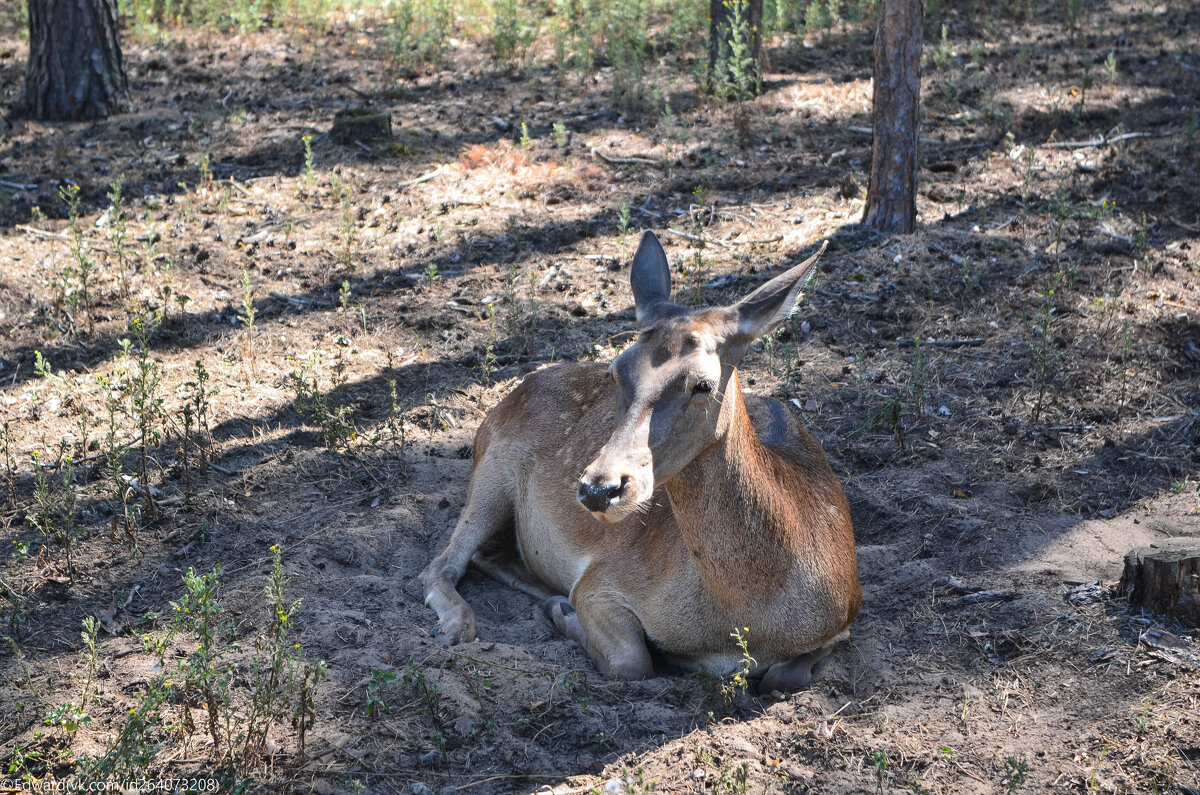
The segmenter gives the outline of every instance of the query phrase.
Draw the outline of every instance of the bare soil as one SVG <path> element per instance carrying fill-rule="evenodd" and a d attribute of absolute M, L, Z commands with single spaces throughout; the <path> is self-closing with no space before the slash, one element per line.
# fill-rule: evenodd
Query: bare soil
<path fill-rule="evenodd" d="M 476 44 L 460 44 L 446 69 L 397 79 L 358 29 L 229 34 L 184 30 L 125 46 L 136 112 L 89 125 L 16 121 L 0 134 L 0 412 L 10 437 L 0 538 L 6 551 L 4 622 L 31 673 L 0 649 L 0 749 L 19 776 L 69 778 L 80 755 L 102 753 L 155 673 L 140 636 L 163 633 L 185 571 L 221 568 L 221 612 L 247 649 L 271 619 L 262 592 L 274 544 L 282 548 L 305 659 L 329 662 L 303 756 L 290 726 L 279 727 L 263 761 L 240 773 L 256 791 L 375 792 L 583 792 L 628 775 L 630 788 L 685 792 L 1200 792 L 1200 653 L 1194 630 L 1130 611 L 1112 592 L 1125 551 L 1163 536 L 1199 536 L 1200 260 L 1200 10 L 1192 4 L 1085 3 L 1079 31 L 1067 29 L 1059 7 L 1019 22 L 948 12 L 946 45 L 926 47 L 918 234 L 884 239 L 858 227 L 869 147 L 870 37 L 862 26 L 773 42 L 764 94 L 749 105 L 739 132 L 733 109 L 709 103 L 665 55 L 645 78 L 673 112 L 627 108 L 610 98 L 611 68 L 582 79 L 538 65 L 521 76 L 494 72 Z M 830 238 L 821 272 L 787 330 L 749 354 L 742 369 L 752 390 L 781 397 L 824 446 L 852 504 L 866 604 L 851 634 L 805 693 L 744 695 L 727 704 L 714 677 L 676 675 L 627 683 L 599 676 L 576 645 L 556 635 L 530 599 L 470 572 L 460 588 L 477 613 L 479 642 L 444 649 L 415 577 L 450 535 L 470 476 L 472 435 L 483 415 L 526 373 L 560 359 L 610 359 L 635 332 L 627 265 L 642 227 L 661 231 L 683 303 L 728 303 Z M 120 508 L 103 468 L 105 385 L 127 383 L 137 352 L 120 347 L 138 305 L 166 316 L 150 344 L 168 414 L 178 421 L 199 361 L 210 375 L 211 449 L 185 459 L 170 440 L 151 450 L 159 515 L 114 535 Z M 34 531 L 33 451 L 44 464 L 81 456 L 75 579 L 70 582 L 62 548 Z M 180 730 L 159 730 L 153 772 L 204 775 L 215 767 L 203 709 L 185 696 L 166 706 Z M 104 616 L 92 721 L 73 733 L 42 724 L 43 706 L 76 698 L 84 671 L 78 627 L 85 616 Z M 81 223 L 98 273 L 87 302 L 54 285 L 73 261 L 60 185 L 80 185 Z M 360 105 L 392 114 L 392 144 L 337 145 L 328 135 L 335 111 Z M 311 414 L 297 413 L 292 371 L 306 361 L 327 403 L 350 418 L 328 445 Z M 131 253 L 123 283 L 106 190 L 124 173 Z M 18 93 L 26 48 L 11 21 L 0 42 L 2 101 Z M 364 714 L 373 670 L 398 675 L 374 691 L 388 707 Z M 1141 640 L 1154 627 L 1185 638 L 1174 652 Z M 132 421 L 118 416 L 120 443 L 138 441 Z M 257 314 L 245 324 L 243 270 Z M 313 175 L 305 175 L 304 136 L 312 135 Z M 56 375 L 35 374 L 38 350 Z"/>

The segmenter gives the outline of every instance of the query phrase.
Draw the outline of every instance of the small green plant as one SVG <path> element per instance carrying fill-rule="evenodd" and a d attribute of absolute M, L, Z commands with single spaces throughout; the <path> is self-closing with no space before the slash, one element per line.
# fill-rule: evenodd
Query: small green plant
<path fill-rule="evenodd" d="M 303 660 L 303 646 L 290 641 L 295 616 L 301 605 L 301 599 L 289 602 L 286 595 L 288 580 L 283 571 L 281 547 L 277 544 L 271 547 L 273 565 L 264 588 L 264 595 L 271 615 L 265 632 L 258 637 L 256 647 L 259 653 L 252 659 L 250 667 L 251 697 L 245 718 L 246 732 L 241 754 L 243 762 L 260 759 L 265 752 L 268 736 L 272 727 L 290 721 L 297 736 L 299 753 L 303 756 L 306 734 L 316 719 L 314 690 L 328 672 L 324 660 L 308 666 Z"/>
<path fill-rule="evenodd" d="M 744 795 L 748 792 L 749 774 L 749 762 L 743 761 L 735 766 L 723 766 L 720 770 L 720 777 L 717 783 L 720 789 L 733 795 Z"/>
<path fill-rule="evenodd" d="M 61 518 L 57 525 L 58 531 L 57 535 L 60 543 L 63 547 L 70 579 L 74 582 L 76 571 L 72 555 L 77 517 L 77 501 L 74 462 L 71 456 L 67 455 L 61 459 L 60 470 L 61 485 L 60 492 L 60 508 Z"/>
<path fill-rule="evenodd" d="M 119 731 L 106 745 L 104 753 L 98 756 L 81 758 L 76 780 L 81 783 L 110 781 L 115 778 L 129 780 L 144 779 L 152 760 L 163 744 L 152 740 L 152 733 L 164 723 L 160 710 L 169 696 L 170 684 L 163 675 L 148 683 L 138 698 L 136 705 L 130 709 Z"/>
<path fill-rule="evenodd" d="M 964 285 L 967 290 L 978 292 L 982 292 L 982 280 L 987 270 L 987 262 L 982 260 L 977 261 L 969 255 L 962 257 L 960 264 L 960 274 Z"/>
<path fill-rule="evenodd" d="M 537 25 L 530 5 L 519 0 L 494 0 L 490 28 L 490 34 L 493 56 L 496 63 L 503 66 L 521 65 L 525 60 L 527 52 L 537 33 Z"/>
<path fill-rule="evenodd" d="M 41 753 L 35 750 L 27 751 L 28 745 L 16 745 L 10 753 L 8 765 L 6 771 L 10 776 L 20 771 L 28 771 L 22 774 L 22 782 L 34 783 L 35 779 L 29 769 L 29 762 L 36 762 L 41 759 Z"/>
<path fill-rule="evenodd" d="M 128 227 L 128 219 L 124 204 L 123 190 L 126 176 L 122 173 L 111 183 L 108 194 L 109 202 L 110 227 L 111 231 L 110 238 L 117 261 L 117 270 L 121 294 L 126 297 L 129 293 L 128 270 L 129 253 L 127 249 Z"/>
<path fill-rule="evenodd" d="M 220 753 L 224 742 L 225 753 L 238 743 L 240 735 L 233 736 L 232 703 L 230 664 L 225 658 L 225 645 L 218 640 L 220 606 L 216 600 L 221 568 L 218 564 L 211 573 L 197 574 L 191 566 L 183 577 L 185 592 L 178 602 L 171 602 L 174 612 L 173 632 L 191 631 L 195 633 L 198 641 L 197 647 L 181 665 L 186 688 L 197 692 L 201 703 L 207 714 L 209 732 L 215 751 Z"/>
<path fill-rule="evenodd" d="M 63 547 L 69 578 L 74 581 L 76 573 L 72 556 L 72 550 L 76 518 L 76 498 L 73 459 L 69 456 L 63 456 L 60 463 L 60 485 L 56 488 L 47 475 L 48 466 L 42 463 L 40 456 L 36 451 L 30 454 L 34 472 L 34 510 L 26 515 L 26 524 L 43 535 L 48 542 L 53 541 Z"/>
<path fill-rule="evenodd" d="M 305 187 L 311 187 L 315 181 L 315 161 L 312 147 L 313 135 L 304 135 L 301 139 L 304 151 L 304 162 L 302 176 Z"/>
<path fill-rule="evenodd" d="M 0 428 L 0 454 L 3 458 L 4 471 L 7 495 L 11 502 L 15 486 L 15 473 L 16 463 L 11 450 L 11 437 L 10 422 L 6 420 Z"/>
<path fill-rule="evenodd" d="M 519 145 L 524 149 L 530 149 L 532 146 L 532 140 L 529 133 L 528 123 L 522 122 L 520 126 L 520 132 Z"/>
<path fill-rule="evenodd" d="M 1032 412 L 1032 422 L 1037 423 L 1042 412 L 1045 395 L 1062 352 L 1054 340 L 1056 306 L 1054 297 L 1061 275 L 1057 273 L 1054 281 L 1043 289 L 1042 307 L 1038 317 L 1038 322 L 1034 329 L 1035 339 L 1033 366 L 1037 389 L 1037 395 Z"/>
<path fill-rule="evenodd" d="M 432 287 L 434 283 L 440 279 L 441 277 L 436 263 L 431 261 L 426 266 L 423 272 L 423 276 L 427 287 Z"/>
<path fill-rule="evenodd" d="M 117 414 L 123 413 L 124 391 L 101 375 L 99 382 L 105 396 L 106 421 L 104 425 L 103 455 L 105 472 L 108 476 L 113 490 L 113 495 L 121 505 L 121 517 L 118 519 L 114 511 L 113 528 L 114 532 L 119 529 L 128 537 L 132 537 L 128 499 L 129 491 L 123 478 L 125 448 L 117 442 L 120 427 Z"/>
<path fill-rule="evenodd" d="M 1129 318 L 1124 318 L 1122 323 L 1121 340 L 1121 381 L 1120 396 L 1117 410 L 1119 414 L 1126 407 L 1128 396 L 1128 383 L 1130 371 L 1136 364 L 1133 355 L 1133 332 Z"/>
<path fill-rule="evenodd" d="M 722 683 L 720 689 L 723 700 L 728 707 L 738 696 L 747 692 L 749 685 L 749 674 L 757 665 L 755 658 L 750 654 L 748 643 L 749 628 L 744 626 L 740 629 L 735 627 L 730 634 L 739 649 L 741 656 L 735 669 Z"/>
<path fill-rule="evenodd" d="M 1072 31 L 1077 31 L 1079 21 L 1083 8 L 1083 0 L 1067 0 L 1066 5 L 1066 20 L 1068 29 Z"/>
<path fill-rule="evenodd" d="M 494 303 L 488 303 L 488 336 L 484 352 L 480 362 L 480 377 L 485 387 L 489 387 L 491 383 L 491 377 L 497 368 L 497 359 L 495 354 L 496 322 Z"/>
<path fill-rule="evenodd" d="M 211 166 L 211 156 L 207 153 L 201 153 L 198 164 L 199 174 L 199 181 L 196 187 L 205 191 L 211 191 L 214 185 L 214 175 Z"/>
<path fill-rule="evenodd" d="M 43 721 L 45 725 L 57 726 L 67 733 L 73 733 L 92 721 L 87 711 L 89 703 L 94 700 L 91 689 L 98 665 L 96 642 L 99 624 L 93 616 L 86 616 L 82 622 L 81 638 L 83 642 L 83 657 L 86 669 L 83 688 L 78 703 L 72 700 L 51 709 Z"/>
<path fill-rule="evenodd" d="M 761 67 L 753 52 L 752 41 L 760 33 L 750 25 L 750 0 L 723 0 L 726 14 L 727 27 L 723 26 L 718 30 L 717 53 L 708 80 L 708 89 L 719 101 L 733 101 L 735 105 L 733 120 L 734 126 L 741 139 L 745 140 L 749 133 L 749 119 L 747 103 L 761 92 Z"/>
<path fill-rule="evenodd" d="M 81 306 L 88 319 L 89 328 L 93 321 L 91 314 L 95 267 L 86 243 L 79 215 L 80 203 L 80 186 L 75 183 L 59 187 L 58 196 L 67 205 L 69 219 L 68 230 L 69 250 L 73 263 L 64 275 L 64 281 L 71 281 L 73 276 L 73 291 L 70 295 L 70 302 L 76 306 Z"/>
<path fill-rule="evenodd" d="M 150 482 L 150 451 L 161 439 L 161 429 L 164 413 L 163 398 L 160 393 L 160 375 L 158 365 L 150 356 L 150 342 L 161 323 L 161 314 L 138 313 L 131 319 L 129 327 L 134 339 L 123 339 L 120 343 L 125 357 L 134 359 L 128 392 L 129 406 L 127 410 L 137 426 L 140 436 L 138 443 L 137 470 L 139 480 L 137 489 L 143 497 L 143 512 L 145 517 L 152 520 L 158 517 Z"/>
<path fill-rule="evenodd" d="M 405 76 L 416 76 L 423 68 L 440 66 L 444 61 L 454 19 L 454 7 L 450 0 L 398 0 L 390 6 L 392 13 L 382 31 L 380 46 L 393 71 Z"/>
<path fill-rule="evenodd" d="M 684 269 L 684 276 L 692 290 L 694 302 L 699 306 L 703 302 L 702 287 L 708 276 L 708 268 L 703 255 L 706 245 L 704 241 L 704 232 L 713 211 L 706 203 L 708 192 L 702 187 L 698 187 L 693 190 L 693 203 L 691 207 L 690 220 L 692 225 L 691 233 L 695 239 L 691 261 Z"/>
<path fill-rule="evenodd" d="M 358 435 L 353 420 L 353 409 L 344 405 L 335 405 L 326 394 L 321 391 L 317 375 L 312 372 L 313 364 L 311 360 L 297 363 L 293 368 L 290 377 L 295 393 L 294 408 L 303 416 L 308 416 L 319 429 L 323 443 L 330 448 L 346 448 Z M 333 392 L 337 391 L 336 383 Z"/>
<path fill-rule="evenodd" d="M 931 60 L 933 64 L 938 71 L 944 71 L 951 61 L 953 53 L 949 42 L 947 25 L 943 23 L 941 26 L 941 31 L 937 46 L 935 47 L 931 56 Z"/>
<path fill-rule="evenodd" d="M 383 696 L 383 691 L 388 684 L 397 678 L 395 674 L 377 669 L 372 669 L 370 682 L 366 685 L 366 700 L 364 712 L 369 717 L 376 717 L 390 710 Z"/>
<path fill-rule="evenodd" d="M 242 286 L 243 290 L 242 303 L 242 315 L 240 319 L 245 327 L 244 354 L 251 364 L 252 371 L 256 371 L 256 360 L 254 348 L 254 328 L 257 312 L 252 288 L 247 270 L 242 268 Z"/>
<path fill-rule="evenodd" d="M 1118 77 L 1118 66 L 1115 53 L 1110 51 L 1104 63 L 1106 72 L 1109 79 L 1110 87 L 1114 89 L 1117 87 Z"/>
<path fill-rule="evenodd" d="M 335 186 L 340 194 L 340 200 L 342 207 L 342 221 L 338 228 L 339 234 L 343 242 L 342 264 L 347 273 L 355 273 L 358 256 L 357 247 L 357 224 L 349 190 L 339 183 Z"/>
<path fill-rule="evenodd" d="M 619 223 L 620 233 L 623 235 L 627 235 L 631 227 L 631 212 L 628 204 L 623 202 L 619 210 Z"/>
<path fill-rule="evenodd" d="M 885 750 L 881 749 L 872 753 L 872 763 L 875 773 L 877 782 L 878 792 L 882 793 L 885 780 L 887 776 L 887 772 L 890 760 Z"/>
<path fill-rule="evenodd" d="M 1006 770 L 1005 783 L 1007 792 L 1010 793 L 1016 792 L 1026 781 L 1029 765 L 1023 760 L 1019 760 L 1015 757 L 1011 756 L 1006 759 Z"/>
<path fill-rule="evenodd" d="M 621 0 L 617 2 L 596 4 L 591 12 L 597 16 L 599 25 L 606 34 L 604 41 L 604 57 L 613 68 L 612 89 L 614 100 L 629 109 L 640 108 L 643 99 L 645 83 L 643 79 L 650 42 L 648 37 L 649 23 L 649 3 L 645 0 Z"/>
<path fill-rule="evenodd" d="M 561 122 L 554 122 L 552 129 L 552 140 L 555 147 L 561 149 L 565 149 L 569 143 L 570 135 L 565 125 Z"/>
<path fill-rule="evenodd" d="M 440 692 L 436 683 L 430 681 L 422 667 L 415 660 L 411 660 L 402 675 L 402 684 L 412 692 L 424 705 L 416 708 L 417 713 L 426 713 L 429 717 L 434 729 L 429 737 L 436 744 L 441 752 L 445 754 L 445 730 L 440 707 Z"/>

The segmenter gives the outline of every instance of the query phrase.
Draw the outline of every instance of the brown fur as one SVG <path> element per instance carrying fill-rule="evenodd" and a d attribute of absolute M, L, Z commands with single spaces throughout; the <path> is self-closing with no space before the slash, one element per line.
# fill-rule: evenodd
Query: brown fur
<path fill-rule="evenodd" d="M 568 598 L 576 613 L 558 603 L 550 612 L 561 631 L 582 643 L 601 669 L 632 678 L 652 673 L 646 640 L 674 660 L 723 672 L 735 666 L 739 656 L 730 631 L 743 628 L 752 654 L 763 668 L 814 652 L 843 635 L 862 604 L 849 511 L 843 492 L 817 442 L 774 400 L 743 396 L 735 365 L 748 342 L 737 324 L 761 309 L 738 306 L 696 314 L 667 311 L 609 369 L 597 364 L 563 364 L 531 374 L 487 416 L 476 435 L 476 463 L 462 516 L 450 542 L 423 573 L 428 603 L 437 610 L 448 642 L 467 642 L 474 637 L 473 615 L 454 587 L 478 546 L 514 521 L 523 562 L 538 579 Z M 589 512 L 575 495 L 581 484 L 627 484 L 609 506 Z M 796 300 L 790 286 L 778 300 Z"/>

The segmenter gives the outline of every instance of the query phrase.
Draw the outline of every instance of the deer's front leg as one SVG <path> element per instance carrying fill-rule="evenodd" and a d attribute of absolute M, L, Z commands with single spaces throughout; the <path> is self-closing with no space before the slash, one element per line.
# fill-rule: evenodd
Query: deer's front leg
<path fill-rule="evenodd" d="M 509 525 L 512 519 L 512 505 L 508 495 L 496 485 L 497 479 L 480 477 L 481 463 L 472 479 L 466 504 L 446 548 L 429 563 L 420 576 L 425 595 L 424 602 L 437 613 L 440 623 L 439 638 L 450 646 L 470 642 L 476 638 L 474 612 L 457 591 L 456 586 L 463 575 L 472 556 L 489 538 Z"/>
<path fill-rule="evenodd" d="M 601 672 L 630 680 L 652 677 L 655 673 L 641 622 L 625 604 L 624 598 L 618 593 L 589 589 L 587 573 L 572 591 L 575 607 L 564 596 L 552 597 L 543 604 L 543 609 L 559 631 L 582 646 Z"/>

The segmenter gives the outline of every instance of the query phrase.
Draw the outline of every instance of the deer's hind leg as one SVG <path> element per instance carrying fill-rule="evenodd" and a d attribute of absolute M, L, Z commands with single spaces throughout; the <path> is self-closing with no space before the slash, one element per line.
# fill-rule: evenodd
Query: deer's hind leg
<path fill-rule="evenodd" d="M 643 679 L 654 675 L 654 669 L 642 623 L 627 605 L 625 598 L 617 591 L 605 589 L 595 576 L 586 571 L 572 591 L 572 602 L 561 596 L 552 597 L 543 603 L 543 610 L 561 633 L 582 646 L 601 672 L 625 679 Z"/>
<path fill-rule="evenodd" d="M 846 629 L 815 650 L 782 662 L 769 666 L 759 681 L 757 688 L 759 693 L 769 693 L 773 691 L 789 692 L 805 689 L 812 683 L 815 669 L 827 657 L 837 644 L 849 638 L 849 630 Z"/>
<path fill-rule="evenodd" d="M 425 595 L 424 602 L 437 613 L 440 624 L 439 637 L 445 643 L 452 645 L 469 642 L 475 639 L 474 612 L 458 592 L 456 587 L 476 551 L 491 538 L 512 526 L 514 512 L 512 498 L 503 484 L 508 478 L 491 476 L 482 461 L 471 478 L 466 503 L 446 548 L 429 563 L 420 576 Z"/>

